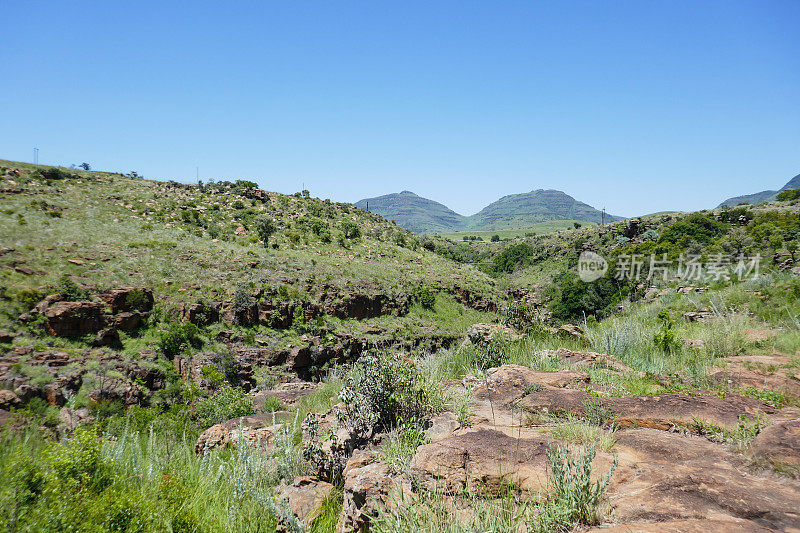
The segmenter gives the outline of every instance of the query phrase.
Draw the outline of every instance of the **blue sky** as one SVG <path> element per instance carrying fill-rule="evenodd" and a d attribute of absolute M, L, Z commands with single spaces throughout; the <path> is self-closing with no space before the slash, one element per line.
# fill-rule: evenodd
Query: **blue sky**
<path fill-rule="evenodd" d="M 406 189 L 441 202 L 466 215 L 504 195 L 540 188 L 559 188 L 583 201 L 616 214 L 633 215 L 668 209 L 691 210 L 712 207 L 728 196 L 781 186 L 800 169 L 800 1 L 649 2 L 640 0 L 607 2 L 147 2 L 0 2 L 3 37 L 0 43 L 0 158 L 30 161 L 34 145 L 40 149 L 40 163 L 67 164 L 89 161 L 95 169 L 135 171 L 152 178 L 193 181 L 197 165 L 202 179 L 252 178 L 264 188 L 288 193 L 307 187 L 316 196 L 347 202 Z"/>

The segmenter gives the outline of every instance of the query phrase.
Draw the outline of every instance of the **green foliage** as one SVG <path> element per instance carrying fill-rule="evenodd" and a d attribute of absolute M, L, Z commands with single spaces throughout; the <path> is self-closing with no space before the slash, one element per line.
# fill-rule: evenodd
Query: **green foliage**
<path fill-rule="evenodd" d="M 653 341 L 654 345 L 664 353 L 670 354 L 678 351 L 681 347 L 680 342 L 673 330 L 673 322 L 668 310 L 664 309 L 658 312 L 657 318 L 660 323 L 660 329 L 654 334 Z"/>
<path fill-rule="evenodd" d="M 238 285 L 234 293 L 233 300 L 233 308 L 236 313 L 244 313 L 249 311 L 253 305 L 255 303 L 250 291 L 246 285 Z"/>
<path fill-rule="evenodd" d="M 556 277 L 552 286 L 547 289 L 546 293 L 551 299 L 550 308 L 552 316 L 557 319 L 565 321 L 574 320 L 581 320 L 584 316 L 593 315 L 598 319 L 603 318 L 611 314 L 618 303 L 626 296 L 628 289 L 626 285 L 618 285 L 615 280 L 604 277 L 593 282 L 587 283 L 581 280 L 573 272 L 564 272 Z"/>
<path fill-rule="evenodd" d="M 436 293 L 433 289 L 426 285 L 422 285 L 415 288 L 412 294 L 412 299 L 426 309 L 434 309 L 436 301 Z"/>
<path fill-rule="evenodd" d="M 515 270 L 519 266 L 525 264 L 534 253 L 533 249 L 530 245 L 523 243 L 512 245 L 506 248 L 500 253 L 493 258 L 493 271 L 497 273 L 509 273 Z"/>
<path fill-rule="evenodd" d="M 265 215 L 260 215 L 253 220 L 253 228 L 261 241 L 262 240 L 266 246 L 271 236 L 277 231 L 277 227 L 271 218 Z"/>
<path fill-rule="evenodd" d="M 596 452 L 594 446 L 589 445 L 581 454 L 573 454 L 558 447 L 549 451 L 548 456 L 551 472 L 552 495 L 549 501 L 556 505 L 551 507 L 538 518 L 540 529 L 563 530 L 570 529 L 575 524 L 593 524 L 597 522 L 596 510 L 602 496 L 606 489 L 617 466 L 616 458 L 609 471 L 594 482 L 591 481 L 592 465 Z"/>
<path fill-rule="evenodd" d="M 524 333 L 531 332 L 539 322 L 536 315 L 535 309 L 523 300 L 515 300 L 506 305 L 506 312 L 504 322 L 505 325 Z"/>
<path fill-rule="evenodd" d="M 346 220 L 342 222 L 341 227 L 343 234 L 346 239 L 355 239 L 361 237 L 361 231 L 358 225 L 354 221 Z"/>
<path fill-rule="evenodd" d="M 60 278 L 58 283 L 56 286 L 56 291 L 67 301 L 77 301 L 89 299 L 90 295 L 88 290 L 82 288 L 73 280 L 67 274 L 63 274 Z"/>
<path fill-rule="evenodd" d="M 236 186 L 240 188 L 258 188 L 258 184 L 252 181 L 246 180 L 237 180 L 236 182 Z"/>
<path fill-rule="evenodd" d="M 344 403 L 346 419 L 351 426 L 360 430 L 370 429 L 374 426 L 385 427 L 392 427 L 400 420 L 421 420 L 437 410 L 437 406 L 433 400 L 436 394 L 434 390 L 435 384 L 430 383 L 419 371 L 413 361 L 399 354 L 383 355 L 368 354 L 361 357 L 345 378 L 339 397 Z"/>
<path fill-rule="evenodd" d="M 16 296 L 17 301 L 26 311 L 32 308 L 40 301 L 44 298 L 44 294 L 38 290 L 26 288 L 19 291 Z"/>
<path fill-rule="evenodd" d="M 158 347 L 167 357 L 171 357 L 180 353 L 183 349 L 191 346 L 198 347 L 202 345 L 202 340 L 199 336 L 199 329 L 194 324 L 188 323 L 170 322 L 166 326 L 159 334 L 157 343 Z"/>
<path fill-rule="evenodd" d="M 226 383 L 223 383 L 217 392 L 210 397 L 201 399 L 197 404 L 196 411 L 199 421 L 203 427 L 208 427 L 225 421 L 234 418 L 250 415 L 255 413 L 255 408 L 252 400 L 243 389 L 236 387 L 232 387 Z"/>
<path fill-rule="evenodd" d="M 787 189 L 782 191 L 777 194 L 777 200 L 782 201 L 791 201 L 795 200 L 800 199 L 800 189 Z"/>
<path fill-rule="evenodd" d="M 718 222 L 710 217 L 699 213 L 693 213 L 666 227 L 660 237 L 659 242 L 663 242 L 675 244 L 685 247 L 692 242 L 696 242 L 702 244 L 710 242 L 724 233 L 725 227 L 722 223 Z"/>
<path fill-rule="evenodd" d="M 506 363 L 508 359 L 506 348 L 500 341 L 493 340 L 481 344 L 477 347 L 477 351 L 474 360 L 475 367 L 483 371 L 487 370 L 490 368 L 498 367 Z"/>
<path fill-rule="evenodd" d="M 500 236 L 497 234 L 491 235 L 490 242 L 499 242 L 500 240 Z"/>

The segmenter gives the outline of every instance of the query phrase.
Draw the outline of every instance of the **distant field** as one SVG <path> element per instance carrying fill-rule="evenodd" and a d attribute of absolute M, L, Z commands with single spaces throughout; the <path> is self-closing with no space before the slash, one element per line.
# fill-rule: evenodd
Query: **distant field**
<path fill-rule="evenodd" d="M 502 239 L 519 237 L 528 234 L 545 234 L 573 228 L 575 222 L 579 223 L 583 227 L 590 227 L 597 226 L 598 223 L 572 220 L 559 220 L 544 222 L 521 228 L 502 230 L 476 231 L 470 231 L 441 233 L 435 234 L 441 237 L 453 240 L 463 240 L 463 236 L 471 236 L 480 237 L 485 241 L 489 241 L 493 235 L 498 235 Z"/>

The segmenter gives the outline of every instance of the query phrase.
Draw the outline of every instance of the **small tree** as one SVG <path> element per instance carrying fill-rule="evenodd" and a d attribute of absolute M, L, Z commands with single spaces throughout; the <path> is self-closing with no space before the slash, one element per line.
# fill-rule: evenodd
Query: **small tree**
<path fill-rule="evenodd" d="M 793 263 L 795 262 L 795 255 L 798 250 L 798 244 L 797 240 L 792 240 L 787 242 L 786 243 L 786 248 L 788 252 L 789 252 Z"/>
<path fill-rule="evenodd" d="M 79 167 L 82 169 L 86 171 L 90 171 L 91 169 L 90 163 L 84 162 L 79 165 Z"/>
<path fill-rule="evenodd" d="M 261 215 L 256 217 L 253 224 L 255 230 L 259 237 L 264 243 L 265 247 L 267 246 L 269 238 L 276 232 L 276 227 L 272 219 L 265 215 Z"/>
<path fill-rule="evenodd" d="M 492 234 L 490 241 L 493 242 L 499 242 L 500 240 L 500 236 L 497 234 L 493 235 Z"/>
<path fill-rule="evenodd" d="M 350 239 L 354 239 L 360 237 L 361 233 L 360 229 L 356 223 L 352 221 L 347 220 L 342 223 L 341 228 L 344 234 L 345 238 Z"/>

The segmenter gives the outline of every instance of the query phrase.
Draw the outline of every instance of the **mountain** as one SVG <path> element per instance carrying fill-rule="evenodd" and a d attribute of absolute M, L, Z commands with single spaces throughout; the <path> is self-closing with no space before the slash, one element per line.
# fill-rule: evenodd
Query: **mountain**
<path fill-rule="evenodd" d="M 497 230 L 525 226 L 547 221 L 558 220 L 578 220 L 591 222 L 612 221 L 622 220 L 624 218 L 607 214 L 603 216 L 602 212 L 585 203 L 578 201 L 562 191 L 540 189 L 525 193 L 505 196 L 482 209 L 479 213 L 469 217 L 466 229 L 470 230 L 474 229 Z"/>
<path fill-rule="evenodd" d="M 467 230 L 495 230 L 519 228 L 542 222 L 557 220 L 577 220 L 595 222 L 604 220 L 601 212 L 589 205 L 578 201 L 560 190 L 540 190 L 506 196 L 487 206 L 478 213 L 469 217 L 458 214 L 442 204 L 419 196 L 409 191 L 361 200 L 354 205 L 361 208 L 367 209 L 384 217 L 415 233 L 434 233 Z M 605 214 L 605 221 L 621 221 L 622 217 Z"/>
<path fill-rule="evenodd" d="M 788 189 L 796 189 L 800 188 L 800 174 L 798 174 L 777 191 L 773 190 L 767 190 L 755 193 L 729 198 L 721 203 L 716 207 L 731 206 L 735 206 L 741 203 L 748 203 L 753 204 L 771 201 L 775 200 L 778 193 L 781 191 Z"/>
<path fill-rule="evenodd" d="M 453 230 L 463 224 L 465 217 L 456 213 L 440 203 L 419 196 L 409 191 L 403 191 L 372 198 L 364 199 L 354 204 L 358 207 L 379 214 L 385 219 L 395 221 L 398 225 L 415 233 L 433 233 Z"/>

